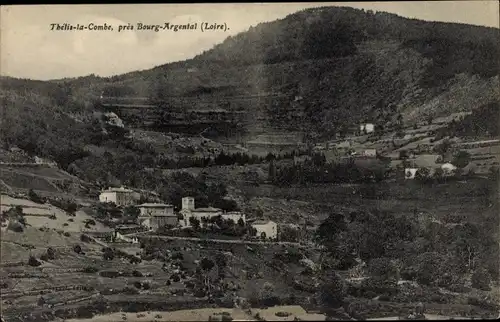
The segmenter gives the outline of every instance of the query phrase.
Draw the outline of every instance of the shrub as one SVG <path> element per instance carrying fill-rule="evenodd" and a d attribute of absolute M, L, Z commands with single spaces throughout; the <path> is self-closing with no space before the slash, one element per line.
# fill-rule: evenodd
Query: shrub
<path fill-rule="evenodd" d="M 94 273 L 98 272 L 98 269 L 96 267 L 92 266 L 88 266 L 84 268 L 83 271 L 85 273 Z"/>
<path fill-rule="evenodd" d="M 28 198 L 32 201 L 39 204 L 43 204 L 45 201 L 39 195 L 35 193 L 33 189 L 30 189 L 28 193 Z"/>
<path fill-rule="evenodd" d="M 174 282 L 179 282 L 180 280 L 180 278 L 178 274 L 173 274 L 170 279 Z"/>
<path fill-rule="evenodd" d="M 486 270 L 482 269 L 479 269 L 474 272 L 471 278 L 472 286 L 474 288 L 481 290 L 487 291 L 491 290 L 490 284 L 491 280 L 491 278 L 489 274 Z"/>
<path fill-rule="evenodd" d="M 135 281 L 133 285 L 138 289 L 141 289 L 142 285 L 142 283 L 138 281 L 136 281 L 136 283 Z"/>
<path fill-rule="evenodd" d="M 64 232 L 63 236 L 64 235 L 66 237 L 70 237 L 70 233 L 68 232 Z"/>
<path fill-rule="evenodd" d="M 74 219 L 73 218 L 69 218 L 68 221 L 69 222 L 74 222 Z"/>
<path fill-rule="evenodd" d="M 34 256 L 30 256 L 28 261 L 28 265 L 35 267 L 36 267 L 41 265 L 41 262 L 37 260 Z"/>
<path fill-rule="evenodd" d="M 379 301 L 390 301 L 390 297 L 386 295 L 380 295 L 379 297 Z"/>
<path fill-rule="evenodd" d="M 125 294 L 131 295 L 135 295 L 140 293 L 139 292 L 136 288 L 126 287 L 121 291 Z"/>
<path fill-rule="evenodd" d="M 49 216 L 49 219 L 54 220 L 58 219 L 57 218 L 55 214 L 53 214 Z"/>
<path fill-rule="evenodd" d="M 229 315 L 222 315 L 221 317 L 221 321 L 233 321 L 233 318 Z"/>
<path fill-rule="evenodd" d="M 114 252 L 111 248 L 107 247 L 106 246 L 103 250 L 103 258 L 106 260 L 113 260 L 115 256 Z"/>
<path fill-rule="evenodd" d="M 183 260 L 184 258 L 183 259 L 183 254 L 180 252 L 174 252 L 176 253 L 172 254 L 172 260 Z"/>
<path fill-rule="evenodd" d="M 74 246 L 73 249 L 75 253 L 80 254 L 82 253 L 82 249 L 80 245 L 78 245 L 78 244 Z"/>
<path fill-rule="evenodd" d="M 102 271 L 98 274 L 103 277 L 114 278 L 119 277 L 121 275 L 120 272 L 116 271 Z"/>
<path fill-rule="evenodd" d="M 276 312 L 275 315 L 279 317 L 287 317 L 291 315 L 292 314 L 288 312 L 284 312 L 280 311 L 281 312 Z"/>
<path fill-rule="evenodd" d="M 368 270 L 371 276 L 377 277 L 386 278 L 386 279 L 394 277 L 396 275 L 396 271 L 394 266 L 391 262 L 390 259 L 384 258 L 375 258 L 370 261 L 368 265 Z"/>
<path fill-rule="evenodd" d="M 84 242 L 88 243 L 92 241 L 92 240 L 88 235 L 84 234 L 83 233 L 80 237 L 80 239 L 83 243 Z"/>
<path fill-rule="evenodd" d="M 69 224 L 68 223 L 64 223 L 63 226 L 69 226 Z"/>
<path fill-rule="evenodd" d="M 132 273 L 132 276 L 137 277 L 143 277 L 143 274 L 140 272 L 136 270 L 135 269 Z"/>
<path fill-rule="evenodd" d="M 24 231 L 23 225 L 22 224 L 18 222 L 14 222 L 10 221 L 8 225 L 7 229 L 12 231 L 17 232 L 19 233 Z"/>

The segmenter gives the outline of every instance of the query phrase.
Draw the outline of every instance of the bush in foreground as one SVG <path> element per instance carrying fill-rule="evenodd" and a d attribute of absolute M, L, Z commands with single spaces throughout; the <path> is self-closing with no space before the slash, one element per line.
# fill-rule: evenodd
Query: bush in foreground
<path fill-rule="evenodd" d="M 28 265 L 35 267 L 36 267 L 41 265 L 41 262 L 37 260 L 34 256 L 30 256 L 28 261 Z"/>

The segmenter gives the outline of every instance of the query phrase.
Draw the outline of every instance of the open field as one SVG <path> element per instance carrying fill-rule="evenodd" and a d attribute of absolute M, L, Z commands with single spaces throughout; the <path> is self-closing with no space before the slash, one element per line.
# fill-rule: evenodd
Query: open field
<path fill-rule="evenodd" d="M 21 206 L 27 222 L 31 227 L 38 228 L 45 228 L 59 230 L 63 230 L 69 232 L 94 231 L 106 231 L 110 229 L 98 222 L 94 225 L 89 226 L 89 228 L 85 227 L 86 221 L 94 219 L 83 211 L 77 211 L 74 216 L 68 214 L 67 212 L 49 204 L 38 204 L 26 199 L 15 198 L 5 195 L 1 195 L 1 205 L 2 211 L 6 211 L 12 207 Z M 50 216 L 55 216 L 55 218 L 51 220 Z"/>

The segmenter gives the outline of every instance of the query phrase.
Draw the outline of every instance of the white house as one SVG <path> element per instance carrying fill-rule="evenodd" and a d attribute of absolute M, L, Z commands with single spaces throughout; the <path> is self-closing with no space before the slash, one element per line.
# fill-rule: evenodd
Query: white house
<path fill-rule="evenodd" d="M 140 210 L 139 220 L 139 224 L 150 229 L 155 230 L 162 227 L 167 226 L 174 226 L 174 227 L 178 225 L 178 218 L 175 213 L 172 205 L 157 203 L 146 203 L 138 206 Z"/>
<path fill-rule="evenodd" d="M 444 174 L 449 175 L 453 173 L 457 168 L 457 167 L 450 163 L 445 163 L 441 166 L 441 170 L 442 169 Z"/>
<path fill-rule="evenodd" d="M 376 157 L 377 153 L 377 150 L 375 149 L 366 149 L 363 151 L 363 155 L 367 157 Z"/>
<path fill-rule="evenodd" d="M 119 232 L 118 231 L 114 231 L 113 234 L 113 239 L 116 241 L 121 241 L 130 243 L 134 244 L 138 244 L 139 242 L 138 238 L 134 236 L 135 237 L 127 237 L 123 235 Z"/>
<path fill-rule="evenodd" d="M 404 172 L 405 174 L 405 179 L 414 179 L 416 174 L 418 170 L 418 168 L 405 168 Z"/>
<path fill-rule="evenodd" d="M 277 239 L 278 231 L 278 224 L 273 221 L 267 220 L 269 221 L 263 221 L 259 220 L 252 223 L 252 227 L 256 229 L 257 233 L 256 232 L 256 237 L 267 239 Z"/>
<path fill-rule="evenodd" d="M 111 202 L 119 206 L 125 206 L 135 204 L 138 199 L 139 201 L 140 195 L 132 190 L 123 187 L 119 188 L 109 188 L 101 193 L 99 197 L 99 201 L 103 203 Z"/>
<path fill-rule="evenodd" d="M 226 212 L 222 214 L 222 218 L 226 220 L 230 219 L 234 221 L 234 223 L 238 223 L 239 219 L 242 219 L 244 223 L 245 221 L 246 223 L 246 218 L 245 214 L 237 211 L 233 211 L 235 212 Z"/>
<path fill-rule="evenodd" d="M 374 132 L 375 128 L 373 123 L 365 123 L 360 125 L 360 132 L 362 133 L 366 133 L 366 134 Z"/>

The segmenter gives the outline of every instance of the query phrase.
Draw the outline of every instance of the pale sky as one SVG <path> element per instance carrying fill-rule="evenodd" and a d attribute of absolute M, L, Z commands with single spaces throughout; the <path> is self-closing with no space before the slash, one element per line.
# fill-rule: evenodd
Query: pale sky
<path fill-rule="evenodd" d="M 369 10 L 390 12 L 406 17 L 435 21 L 457 22 L 499 28 L 499 5 L 497 0 L 484 1 L 361 2 L 317 3 L 211 4 L 151 4 L 87 5 L 48 5 L 2 6 L 0 13 L 0 75 L 45 80 L 89 75 L 93 73 L 100 76 L 110 76 L 137 70 L 148 69 L 158 65 L 191 58 L 221 42 L 230 35 L 234 35 L 260 23 L 283 18 L 287 15 L 306 8 L 324 6 L 345 6 Z M 229 30 L 208 32 L 194 31 L 137 31 L 117 32 L 118 25 L 130 23 L 135 26 L 140 22 L 147 24 L 181 24 L 191 22 L 226 23 Z M 114 31 L 50 31 L 50 23 L 66 23 L 87 25 L 92 22 L 97 25 L 105 23 L 113 25 Z"/>

